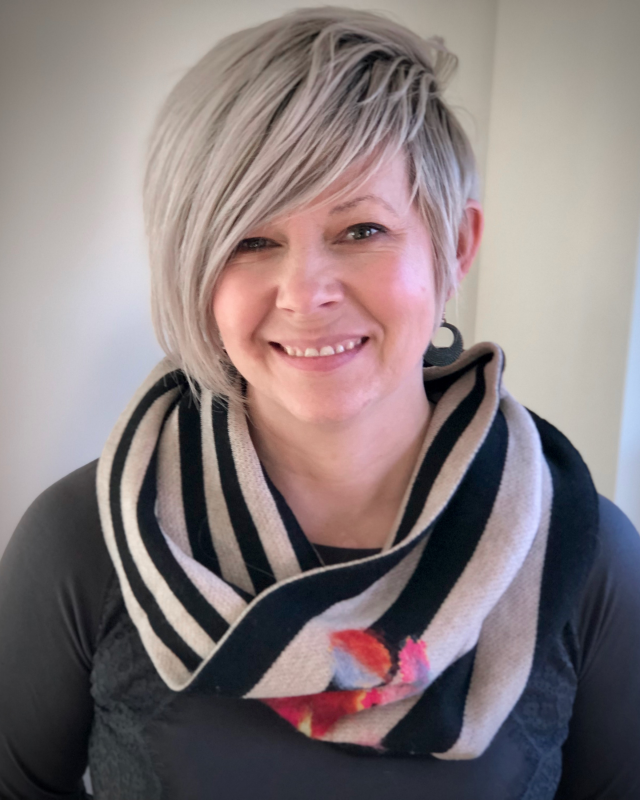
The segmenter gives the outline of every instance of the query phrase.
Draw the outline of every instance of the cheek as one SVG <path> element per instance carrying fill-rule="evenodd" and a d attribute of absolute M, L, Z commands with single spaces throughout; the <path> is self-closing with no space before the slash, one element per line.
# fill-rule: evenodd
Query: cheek
<path fill-rule="evenodd" d="M 248 275 L 239 270 L 229 269 L 222 274 L 215 291 L 213 299 L 213 314 L 221 336 L 226 345 L 244 338 L 252 332 L 259 322 L 261 305 L 259 291 L 257 291 L 256 282 L 249 279 Z"/>
<path fill-rule="evenodd" d="M 421 250 L 406 255 L 396 266 L 391 279 L 380 286 L 378 291 L 379 301 L 387 307 L 401 331 L 412 331 L 421 338 L 430 335 L 433 325 L 433 319 L 436 305 L 434 276 L 431 261 Z"/>

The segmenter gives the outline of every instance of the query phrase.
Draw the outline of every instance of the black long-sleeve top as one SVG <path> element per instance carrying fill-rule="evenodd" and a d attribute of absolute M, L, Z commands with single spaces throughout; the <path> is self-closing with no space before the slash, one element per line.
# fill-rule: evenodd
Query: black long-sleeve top
<path fill-rule="evenodd" d="M 429 757 L 363 756 L 307 739 L 260 702 L 172 692 L 160 681 L 125 610 L 115 574 L 102 537 L 95 493 L 95 462 L 71 474 L 45 492 L 25 514 L 0 564 L 0 800 L 47 800 L 86 797 L 81 778 L 89 761 L 96 798 L 114 800 L 182 800 L 270 798 L 277 800 L 385 800 L 393 798 L 447 800 L 640 800 L 640 536 L 618 508 L 601 497 L 598 554 L 560 650 L 550 655 L 549 682 L 529 687 L 487 751 L 478 760 L 448 763 Z M 516 723 L 518 714 L 534 715 L 538 721 L 536 741 L 523 741 Z M 363 552 L 322 548 L 324 562 L 354 558 Z"/>

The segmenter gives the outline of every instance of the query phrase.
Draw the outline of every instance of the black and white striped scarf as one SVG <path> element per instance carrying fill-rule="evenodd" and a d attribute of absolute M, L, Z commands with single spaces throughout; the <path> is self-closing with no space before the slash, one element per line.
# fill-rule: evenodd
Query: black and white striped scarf
<path fill-rule="evenodd" d="M 559 432 L 517 403 L 502 386 L 503 354 L 495 345 L 481 344 L 469 350 L 451 367 L 425 369 L 425 390 L 435 407 L 397 525 L 380 553 L 351 562 L 325 566 L 259 462 L 251 440 L 244 410 L 202 391 L 195 402 L 184 375 L 163 361 L 150 375 L 116 425 L 101 456 L 98 473 L 98 498 L 103 529 L 129 614 L 158 673 L 172 690 L 192 689 L 264 701 L 308 736 L 335 743 L 366 746 L 388 753 L 431 753 L 445 759 L 475 758 L 485 750 L 523 692 L 532 673 L 544 660 L 547 648 L 566 623 L 591 560 L 597 519 L 595 490 L 581 457 Z"/>

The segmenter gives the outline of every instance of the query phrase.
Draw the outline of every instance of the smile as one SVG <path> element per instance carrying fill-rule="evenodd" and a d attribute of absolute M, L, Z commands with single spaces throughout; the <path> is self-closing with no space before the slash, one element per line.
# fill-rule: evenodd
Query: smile
<path fill-rule="evenodd" d="M 365 342 L 368 337 L 358 337 L 344 340 L 334 345 L 325 345 L 319 348 L 311 347 L 303 348 L 276 343 L 271 343 L 283 350 L 288 355 L 297 358 L 314 358 L 332 356 L 346 352 L 354 349 Z"/>

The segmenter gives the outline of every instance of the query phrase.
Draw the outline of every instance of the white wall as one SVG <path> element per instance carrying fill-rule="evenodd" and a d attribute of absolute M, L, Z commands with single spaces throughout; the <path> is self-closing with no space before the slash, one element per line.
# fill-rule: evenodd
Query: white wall
<path fill-rule="evenodd" d="M 628 488 L 617 499 L 640 528 L 639 506 L 629 500 L 640 491 L 640 444 L 637 427 L 640 410 L 640 391 L 626 377 L 630 370 L 637 374 L 640 348 L 629 351 L 640 216 L 640 4 L 635 0 L 505 0 L 499 4 L 485 197 L 488 222 L 478 289 L 476 338 L 499 341 L 507 353 L 506 384 L 519 400 L 562 429 L 581 451 L 602 494 L 615 498 L 619 450 L 625 454 L 619 471 Z M 625 430 L 621 429 L 625 385 L 628 385 Z"/>
<path fill-rule="evenodd" d="M 635 523 L 640 531 L 640 236 L 639 236 L 636 274 L 631 327 L 627 357 L 627 369 L 620 430 L 615 501 Z"/>
<path fill-rule="evenodd" d="M 0 551 L 28 503 L 47 485 L 76 467 L 98 456 L 111 425 L 160 354 L 149 323 L 147 275 L 139 197 L 145 137 L 162 98 L 183 72 L 221 36 L 297 6 L 319 4 L 268 0 L 108 0 L 1 0 L 0 11 L 0 374 L 2 382 L 2 413 L 0 417 Z M 461 60 L 460 74 L 451 88 L 450 99 L 467 110 L 463 116 L 484 167 L 490 104 L 496 0 L 385 0 L 372 6 L 388 12 L 423 35 L 441 34 Z M 459 303 L 459 320 L 468 340 L 473 338 L 476 273 Z M 370 3 L 351 0 L 353 6 L 372 7 Z"/>

